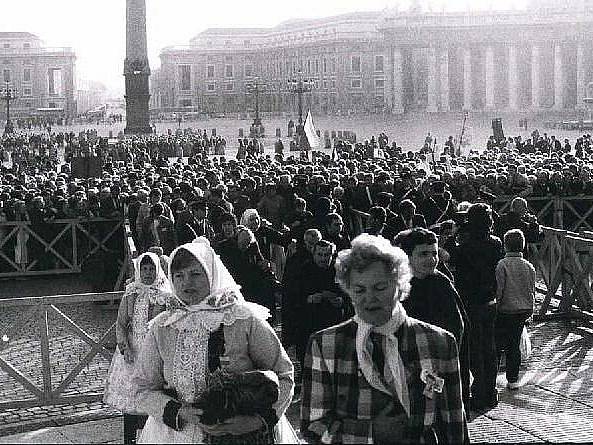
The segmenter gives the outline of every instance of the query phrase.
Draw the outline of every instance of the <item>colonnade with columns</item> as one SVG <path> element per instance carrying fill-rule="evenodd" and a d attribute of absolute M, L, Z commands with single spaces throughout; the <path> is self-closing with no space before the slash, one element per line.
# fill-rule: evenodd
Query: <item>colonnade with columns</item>
<path fill-rule="evenodd" d="M 587 79 L 591 74 L 591 58 L 586 55 L 587 42 L 542 41 L 529 43 L 521 42 L 502 44 L 485 44 L 477 46 L 459 46 L 455 47 L 434 45 L 426 46 L 426 112 L 446 112 L 452 110 L 450 76 L 452 75 L 451 56 L 454 52 L 459 69 L 455 70 L 458 75 L 457 108 L 470 111 L 522 111 L 527 109 L 531 111 L 546 110 L 558 111 L 581 108 L 586 92 Z M 391 106 L 394 113 L 403 113 L 405 109 L 404 74 L 404 60 L 406 51 L 414 51 L 409 47 L 394 46 L 391 50 L 392 88 Z M 479 95 L 482 106 L 476 107 L 477 81 L 481 82 Z M 502 108 L 497 97 L 502 94 L 507 97 Z M 568 60 L 568 49 L 572 52 L 570 67 Z M 474 64 L 478 64 L 481 71 L 476 73 Z M 567 96 L 567 86 L 573 92 Z M 544 52 L 548 55 L 544 61 Z M 501 53 L 505 58 L 500 60 Z"/>

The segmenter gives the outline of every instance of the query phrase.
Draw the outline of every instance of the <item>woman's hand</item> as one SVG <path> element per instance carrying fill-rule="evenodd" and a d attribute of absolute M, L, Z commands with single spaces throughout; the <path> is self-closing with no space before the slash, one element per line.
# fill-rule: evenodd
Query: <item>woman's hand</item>
<path fill-rule="evenodd" d="M 239 415 L 228 419 L 224 422 L 212 425 L 200 425 L 203 430 L 209 434 L 215 436 L 225 435 L 229 434 L 234 435 L 241 435 L 258 430 L 265 424 L 260 416 L 253 416 Z"/>
<path fill-rule="evenodd" d="M 179 410 L 177 416 L 181 422 L 181 425 L 192 424 L 199 424 L 200 422 L 203 411 L 200 409 L 195 408 L 190 405 L 184 404 Z"/>

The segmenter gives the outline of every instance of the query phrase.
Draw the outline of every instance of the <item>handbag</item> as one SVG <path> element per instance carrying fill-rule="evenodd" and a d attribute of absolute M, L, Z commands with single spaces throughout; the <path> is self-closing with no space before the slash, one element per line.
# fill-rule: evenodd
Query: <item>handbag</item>
<path fill-rule="evenodd" d="M 240 373 L 233 373 L 221 366 L 221 358 L 225 353 L 225 342 L 223 324 L 211 334 L 208 347 L 208 363 L 210 374 L 207 379 L 208 387 L 193 405 L 198 408 L 203 410 L 202 420 L 203 424 L 212 424 L 223 421 L 237 415 L 259 415 L 267 421 L 260 429 L 240 435 L 228 435 L 216 436 L 204 433 L 204 441 L 208 444 L 275 444 L 275 425 L 278 419 L 272 406 L 279 398 L 279 383 L 276 374 L 272 371 L 261 371 L 257 370 Z"/>
<path fill-rule="evenodd" d="M 522 333 L 520 339 L 520 343 L 521 361 L 525 361 L 529 359 L 532 353 L 532 348 L 530 336 L 526 326 L 523 327 Z"/>
<path fill-rule="evenodd" d="M 251 371 L 240 373 L 233 373 L 220 369 L 210 375 L 208 388 L 193 405 L 197 408 L 203 410 L 202 423 L 211 425 L 237 415 L 261 415 L 267 422 L 258 430 L 240 435 L 231 435 L 215 436 L 204 433 L 205 442 L 211 444 L 237 444 L 241 443 L 258 444 L 274 443 L 274 424 L 277 419 L 272 406 L 277 401 L 279 393 L 279 386 L 277 376 L 271 371 Z"/>

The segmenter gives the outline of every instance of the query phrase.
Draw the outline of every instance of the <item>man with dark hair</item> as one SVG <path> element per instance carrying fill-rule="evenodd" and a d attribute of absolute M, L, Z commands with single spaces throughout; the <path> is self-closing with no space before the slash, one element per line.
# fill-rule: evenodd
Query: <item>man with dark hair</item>
<path fill-rule="evenodd" d="M 376 205 L 385 209 L 386 215 L 384 234 L 383 236 L 388 239 L 393 239 L 398 232 L 397 229 L 397 214 L 391 210 L 391 207 L 393 198 L 393 194 L 388 192 L 381 192 L 377 194 Z"/>
<path fill-rule="evenodd" d="M 401 302 L 409 316 L 442 328 L 453 334 L 459 346 L 463 396 L 466 407 L 469 407 L 469 345 L 467 338 L 469 323 L 463 302 L 451 281 L 441 272 L 437 270 L 438 260 L 438 245 L 436 233 L 423 228 L 414 228 L 399 233 L 393 242 L 408 255 L 412 276 L 409 298 Z"/>
<path fill-rule="evenodd" d="M 209 203 L 203 199 L 198 201 L 192 202 L 189 206 L 193 219 L 188 223 L 198 237 L 202 236 L 206 237 L 209 241 L 213 241 L 215 236 L 215 231 L 208 218 Z"/>
<path fill-rule="evenodd" d="M 170 208 L 166 203 L 162 201 L 163 195 L 161 189 L 157 188 L 153 188 L 150 192 L 149 197 L 149 201 L 152 206 L 158 203 L 162 204 L 163 208 L 163 215 L 172 220 L 173 220 L 174 216 Z"/>
<path fill-rule="evenodd" d="M 500 217 L 496 222 L 496 233 L 501 239 L 506 232 L 512 229 L 520 229 L 523 233 L 526 239 L 526 242 L 536 242 L 540 240 L 541 234 L 541 229 L 536 216 L 530 213 L 526 200 L 521 197 L 515 197 L 511 202 L 509 211 Z"/>
<path fill-rule="evenodd" d="M 150 211 L 150 217 L 145 220 L 143 232 L 146 238 L 144 244 L 147 249 L 154 246 L 158 246 L 162 247 L 164 254 L 169 255 L 177 245 L 177 239 L 173 221 L 163 214 L 163 203 L 158 203 L 153 205 Z"/>
<path fill-rule="evenodd" d="M 301 279 L 302 268 L 313 261 L 313 253 L 316 243 L 322 240 L 322 235 L 318 229 L 311 228 L 306 230 L 293 251 L 289 253 L 285 267 L 282 282 L 282 318 L 283 322 L 282 337 L 283 343 L 288 346 L 296 343 L 296 333 L 299 323 L 299 319 L 296 313 L 295 307 L 299 305 L 298 301 L 300 297 L 298 289 L 299 280 Z"/>
<path fill-rule="evenodd" d="M 472 409 L 477 410 L 494 408 L 498 403 L 498 395 L 496 384 L 498 366 L 495 339 L 496 301 L 496 291 L 497 287 L 495 271 L 498 262 L 504 255 L 500 239 L 492 235 L 492 211 L 489 205 L 481 203 L 472 204 L 467 213 L 467 220 L 462 229 L 462 234 L 455 261 L 455 280 L 456 286 L 466 306 L 472 332 L 470 338 L 471 368 L 474 379 L 472 386 Z"/>
<path fill-rule="evenodd" d="M 385 228 L 386 212 L 384 208 L 376 206 L 369 208 L 369 217 L 367 221 L 367 225 L 363 232 L 371 235 L 378 236 L 384 236 L 383 232 Z"/>
<path fill-rule="evenodd" d="M 307 263 L 303 266 L 296 284 L 298 288 L 297 297 L 295 301 L 293 317 L 298 321 L 297 331 L 295 336 L 297 348 L 297 356 L 302 364 L 310 334 L 341 322 L 353 312 L 345 294 L 335 281 L 335 270 L 333 266 L 334 261 L 335 245 L 327 240 L 320 240 L 315 245 L 313 252 L 313 262 Z"/>
<path fill-rule="evenodd" d="M 399 209 L 399 213 L 398 217 L 395 222 L 394 227 L 398 234 L 401 231 L 409 229 L 416 227 L 422 227 L 426 228 L 426 221 L 423 215 L 416 213 L 416 206 L 412 200 L 406 199 L 400 202 Z"/>
<path fill-rule="evenodd" d="M 220 219 L 223 213 L 233 213 L 233 205 L 226 199 L 225 192 L 222 188 L 217 187 L 210 190 L 210 200 L 208 204 L 210 209 L 209 220 L 212 226 L 215 231 L 220 231 Z"/>
<path fill-rule="evenodd" d="M 344 227 L 344 223 L 342 217 L 337 213 L 333 212 L 326 215 L 326 222 L 324 234 L 324 239 L 325 239 L 335 244 L 337 252 L 352 247 L 349 238 L 345 235 L 343 231 Z"/>

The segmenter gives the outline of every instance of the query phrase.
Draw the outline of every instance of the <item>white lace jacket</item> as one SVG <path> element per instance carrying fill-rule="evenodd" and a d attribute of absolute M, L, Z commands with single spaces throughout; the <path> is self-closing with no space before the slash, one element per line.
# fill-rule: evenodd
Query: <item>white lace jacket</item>
<path fill-rule="evenodd" d="M 257 316 L 246 306 L 239 304 L 225 310 L 222 320 L 219 313 L 204 311 L 193 313 L 182 320 L 171 324 L 167 323 L 168 313 L 160 314 L 154 321 L 144 341 L 136 366 L 134 381 L 137 391 L 138 408 L 161 421 L 166 404 L 173 398 L 164 393 L 164 389 L 175 389 L 181 402 L 193 403 L 204 389 L 208 368 L 208 340 L 210 332 L 218 328 L 220 322 L 224 323 L 225 353 L 229 358 L 227 368 L 234 372 L 242 372 L 252 370 L 272 370 L 277 374 L 280 384 L 279 399 L 275 406 L 278 419 L 284 414 L 292 398 L 294 387 L 294 370 L 291 362 L 272 327 L 265 321 Z"/>

